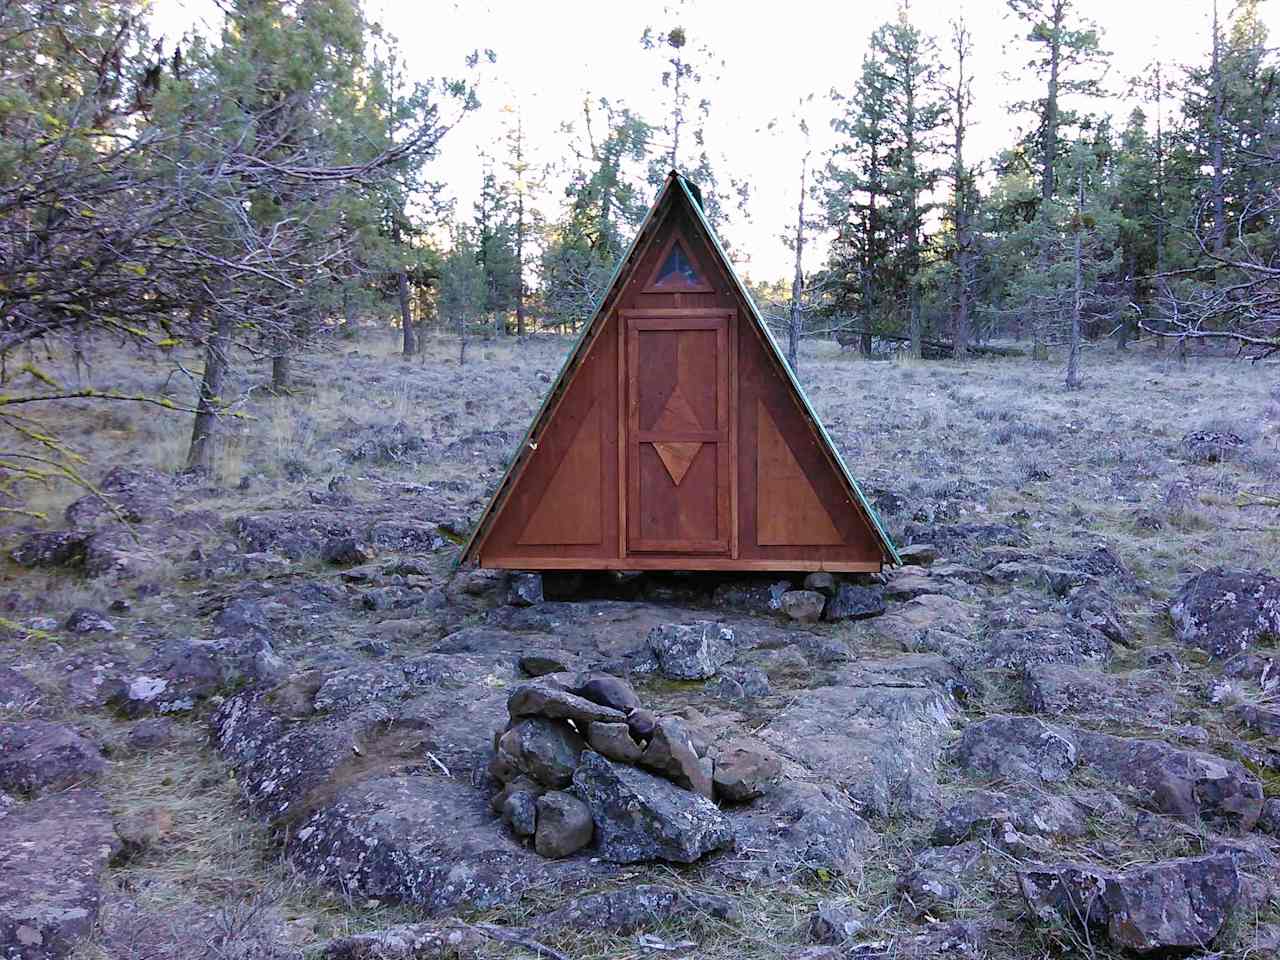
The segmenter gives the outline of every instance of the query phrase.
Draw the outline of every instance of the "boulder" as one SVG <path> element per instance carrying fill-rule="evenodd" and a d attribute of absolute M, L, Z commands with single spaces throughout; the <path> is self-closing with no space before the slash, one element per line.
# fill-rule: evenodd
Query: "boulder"
<path fill-rule="evenodd" d="M 819 593 L 826 597 L 831 597 L 836 593 L 837 585 L 834 575 L 824 571 L 817 571 L 807 575 L 802 583 L 805 590 Z"/>
<path fill-rule="evenodd" d="M 1020 796 L 996 791 L 978 790 L 967 795 L 949 806 L 935 824 L 930 839 L 935 846 L 957 844 L 967 840 L 991 837 L 998 841 L 1013 831 L 1024 836 L 1040 837 L 1049 840 L 1071 840 L 1084 836 L 1086 832 L 1086 809 L 1070 798 L 1043 793 Z"/>
<path fill-rule="evenodd" d="M 375 556 L 374 548 L 357 537 L 347 536 L 339 536 L 326 539 L 321 548 L 321 560 L 335 566 L 352 566 L 370 562 Z"/>
<path fill-rule="evenodd" d="M 541 856 L 554 859 L 569 856 L 591 843 L 594 828 L 591 812 L 583 802 L 573 795 L 560 791 L 550 791 L 537 799 L 537 824 L 535 836 L 535 850 Z"/>
<path fill-rule="evenodd" d="M 1134 636 L 1132 628 L 1121 611 L 1117 602 L 1108 591 L 1098 585 L 1086 585 L 1073 590 L 1068 597 L 1066 611 L 1068 618 L 1099 633 L 1115 644 L 1130 647 L 1134 645 Z"/>
<path fill-rule="evenodd" d="M 643 747 L 633 739 L 627 723 L 596 723 L 589 724 L 588 741 L 591 748 L 607 758 L 621 763 L 634 764 L 638 763 L 644 751 Z"/>
<path fill-rule="evenodd" d="M 538 794 L 528 790 L 504 790 L 501 811 L 502 820 L 520 837 L 529 837 L 535 835 L 537 823 L 537 808 Z"/>
<path fill-rule="evenodd" d="M 518 660 L 518 667 L 529 677 L 536 678 L 550 674 L 577 671 L 581 666 L 581 658 L 564 651 L 550 650 L 536 650 L 520 656 Z"/>
<path fill-rule="evenodd" d="M 1180 445 L 1186 458 L 1194 463 L 1211 464 L 1231 459 L 1242 449 L 1247 446 L 1247 441 L 1239 435 L 1229 431 L 1197 430 L 1185 434 L 1180 441 Z"/>
<path fill-rule="evenodd" d="M 686 680 L 705 679 L 714 675 L 720 667 L 734 656 L 734 631 L 720 624 L 710 621 L 696 621 L 683 624 L 665 624 L 654 627 L 647 636 L 647 643 L 657 658 L 660 672 L 669 679 Z"/>
<path fill-rule="evenodd" d="M 221 690 L 224 683 L 223 671 L 209 646 L 188 641 L 175 641 L 161 647 L 138 667 L 136 672 L 125 677 L 125 689 L 113 702 L 128 717 L 137 717 L 154 713 L 160 714 L 190 712 L 200 703 Z"/>
<path fill-rule="evenodd" d="M 510 578 L 507 595 L 507 602 L 513 606 L 524 607 L 532 606 L 543 602 L 544 598 L 543 584 L 541 575 L 537 573 L 514 573 Z"/>
<path fill-rule="evenodd" d="M 1169 725 L 1178 709 L 1166 679 L 1154 671 L 1138 671 L 1104 674 L 1095 670 L 1062 664 L 1039 663 L 1026 665 L 1021 674 L 1024 705 L 1033 713 L 1056 716 L 1076 715 L 1096 718 L 1102 721 L 1151 726 Z"/>
<path fill-rule="evenodd" d="M 599 854 L 604 860 L 617 863 L 631 863 L 655 860 L 691 863 L 707 853 L 733 843 L 734 835 L 730 822 L 709 800 L 644 771 L 610 762 L 598 754 L 586 752 L 574 776 L 572 792 L 590 808 L 595 827 Z"/>
<path fill-rule="evenodd" d="M 36 704 L 45 697 L 43 692 L 20 673 L 8 667 L 0 667 L 0 710 L 13 711 L 20 711 L 26 716 L 31 716 Z"/>
<path fill-rule="evenodd" d="M 825 602 L 823 594 L 809 590 L 801 590 L 785 592 L 781 599 L 782 611 L 792 620 L 802 623 L 816 623 L 821 617 Z"/>
<path fill-rule="evenodd" d="M 717 748 L 713 758 L 715 762 L 713 780 L 715 792 L 718 798 L 733 803 L 746 802 L 762 796 L 770 790 L 781 773 L 781 759 L 761 742 L 753 738 L 743 737 Z"/>
<path fill-rule="evenodd" d="M 26 794 L 32 794 L 61 789 L 96 778 L 105 770 L 105 762 L 98 747 L 69 727 L 48 721 L 29 721 L 10 724 L 0 724 L 0 789 Z"/>
<path fill-rule="evenodd" d="M 106 802 L 95 790 L 74 789 L 10 808 L 0 819 L 0 955 L 9 960 L 59 960 L 72 954 L 78 942 L 91 934 L 98 915 L 101 895 L 98 878 L 120 846 Z"/>
<path fill-rule="evenodd" d="M 539 717 L 527 717 L 517 722 L 503 734 L 498 744 L 499 754 L 510 758 L 515 769 L 547 787 L 562 788 L 569 785 L 585 745 L 584 741 L 566 722 Z M 499 776 L 503 780 L 511 778 Z"/>
<path fill-rule="evenodd" d="M 1116 871 L 1073 863 L 1033 864 L 1017 870 L 1019 888 L 1031 914 L 1043 923 L 1065 923 L 1102 932 L 1115 948 L 1144 952 L 1206 949 L 1224 928 L 1240 895 L 1240 876 L 1230 855 L 1219 854 L 1202 857 L 1177 859 Z"/>
<path fill-rule="evenodd" d="M 152 750 L 169 746 L 177 737 L 177 730 L 173 721 L 165 717 L 138 720 L 130 728 L 125 741 L 131 749 L 142 751 Z"/>
<path fill-rule="evenodd" d="M 860 620 L 880 616 L 886 610 L 883 590 L 881 588 L 840 584 L 834 596 L 827 602 L 824 617 L 827 621 Z"/>
<path fill-rule="evenodd" d="M 89 608 L 76 608 L 64 623 L 64 629 L 73 634 L 84 635 L 95 633 L 109 634 L 117 632 L 115 626 L 99 612 Z"/>
<path fill-rule="evenodd" d="M 630 684 L 620 678 L 606 675 L 599 675 L 591 677 L 573 692 L 593 702 L 626 713 L 641 707 L 641 701 Z"/>
<path fill-rule="evenodd" d="M 973 881 L 982 853 L 982 845 L 977 841 L 968 841 L 952 846 L 928 848 L 914 855 L 911 860 L 898 874 L 896 889 L 906 902 L 910 913 L 918 917 L 928 914 L 934 916 L 950 909 L 972 892 Z"/>
<path fill-rule="evenodd" d="M 998 631 L 990 639 L 981 655 L 982 662 L 991 667 L 1017 669 L 1038 663 L 1105 664 L 1111 658 L 1111 644 L 1103 634 L 1075 622 L 1068 622 L 1058 627 L 1040 626 L 1012 628 Z"/>
<path fill-rule="evenodd" d="M 86 545 L 91 535 L 89 532 L 77 530 L 39 532 L 30 536 L 11 552 L 10 557 L 19 565 L 27 568 L 68 565 L 83 562 L 85 555 Z"/>
<path fill-rule="evenodd" d="M 735 609 L 760 615 L 772 614 L 781 610 L 781 596 L 792 588 L 792 584 L 786 581 L 747 580 L 721 583 L 713 590 L 711 602 L 713 606 Z"/>
<path fill-rule="evenodd" d="M 929 566 L 938 558 L 938 551 L 932 544 L 922 543 L 914 543 L 898 548 L 898 554 L 904 566 Z"/>
<path fill-rule="evenodd" d="M 953 756 L 957 763 L 971 772 L 989 779 L 1005 779 L 1024 782 L 1059 782 L 1067 779 L 1079 763 L 1077 747 L 1074 740 L 1056 728 L 1035 718 L 1002 716 L 995 716 L 967 725 L 954 749 Z"/>
<path fill-rule="evenodd" d="M 699 758 L 691 733 L 682 720 L 675 717 L 663 717 L 658 722 L 649 743 L 638 761 L 640 765 L 671 780 L 677 784 L 708 799 L 713 799 L 712 773 L 712 761 Z"/>
<path fill-rule="evenodd" d="M 539 716 L 551 719 L 568 719 L 583 725 L 593 722 L 626 722 L 626 715 L 620 711 L 590 701 L 556 685 L 555 675 L 549 675 L 517 686 L 510 695 L 507 703 L 508 713 L 512 719 L 528 716 Z"/>
<path fill-rule="evenodd" d="M 1178 640 L 1206 651 L 1217 659 L 1225 659 L 1250 649 L 1266 637 L 1275 642 L 1280 636 L 1280 578 L 1261 570 L 1227 570 L 1216 568 L 1189 578 L 1170 603 L 1169 612 Z"/>

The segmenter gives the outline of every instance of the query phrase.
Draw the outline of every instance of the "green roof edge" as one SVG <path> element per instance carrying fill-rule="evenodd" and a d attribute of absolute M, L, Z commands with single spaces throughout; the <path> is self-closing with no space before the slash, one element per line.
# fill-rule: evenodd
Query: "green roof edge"
<path fill-rule="evenodd" d="M 894 565 L 902 565 L 901 558 L 879 515 L 851 473 L 762 317 L 750 293 L 742 282 L 700 204 L 695 198 L 684 176 L 673 169 L 668 182 L 675 180 L 711 241 L 724 267 L 750 311 L 776 361 L 788 378 L 811 422 L 815 427 L 842 475 L 873 527 Z M 520 461 L 533 435 L 577 360 L 623 270 L 649 226 L 667 191 L 664 185 L 637 230 L 626 250 L 617 263 L 590 318 L 583 326 L 511 458 L 483 513 L 471 532 L 453 565 L 455 569 L 465 562 L 481 532 L 485 529 L 503 491 Z"/>
<path fill-rule="evenodd" d="M 817 430 L 856 499 L 870 520 L 884 547 L 895 565 L 902 565 L 901 558 L 879 515 L 850 471 L 838 449 L 812 405 L 804 389 L 795 375 L 759 311 L 749 291 L 740 279 L 709 220 L 690 190 L 683 175 L 677 173 L 676 178 L 720 257 L 727 272 L 736 284 L 739 293 L 748 306 L 757 325 L 764 332 L 766 341 L 778 364 L 785 373 L 809 418 Z"/>

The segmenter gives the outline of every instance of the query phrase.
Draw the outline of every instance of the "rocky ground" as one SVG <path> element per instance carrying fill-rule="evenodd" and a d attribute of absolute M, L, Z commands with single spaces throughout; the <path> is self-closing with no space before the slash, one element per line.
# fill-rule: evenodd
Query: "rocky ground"
<path fill-rule="evenodd" d="M 554 373 L 564 342 L 478 348 L 460 371 L 443 344 L 419 367 L 388 358 L 381 344 L 314 361 L 295 396 L 270 398 L 247 380 L 230 441 L 213 477 L 174 472 L 183 421 L 84 407 L 62 425 L 94 463 L 106 502 L 59 488 L 31 499 L 50 519 L 10 525 L 0 648 L 0 954 L 7 958 L 279 957 L 1004 957 L 1181 953 L 1209 957 L 1280 957 L 1280 398 L 1273 370 L 1199 357 L 1186 370 L 1152 355 L 1094 359 L 1084 392 L 1061 393 L 1058 368 L 1019 361 L 913 365 L 866 362 L 811 346 L 801 373 L 817 406 L 912 563 L 881 578 L 518 577 L 453 568 L 462 537 Z M 624 679 L 649 718 L 637 726 L 635 709 L 585 685 L 602 674 Z M 113 379 L 155 392 L 165 373 L 111 357 Z"/>

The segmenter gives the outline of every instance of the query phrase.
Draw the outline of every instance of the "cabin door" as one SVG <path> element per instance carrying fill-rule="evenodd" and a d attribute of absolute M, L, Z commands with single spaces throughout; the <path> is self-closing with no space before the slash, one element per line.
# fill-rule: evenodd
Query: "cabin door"
<path fill-rule="evenodd" d="M 628 553 L 728 554 L 730 538 L 730 416 L 729 331 L 732 314 L 724 311 L 689 311 L 658 316 L 637 311 L 624 313 L 626 389 L 626 413 L 624 429 L 626 546 Z"/>

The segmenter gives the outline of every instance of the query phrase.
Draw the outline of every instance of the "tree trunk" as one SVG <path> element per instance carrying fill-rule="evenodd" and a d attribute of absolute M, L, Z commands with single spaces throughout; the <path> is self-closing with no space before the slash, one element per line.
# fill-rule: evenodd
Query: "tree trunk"
<path fill-rule="evenodd" d="M 807 154 L 802 160 L 800 183 L 800 191 L 795 239 L 795 259 L 788 331 L 787 361 L 793 373 L 798 374 L 798 347 L 802 330 L 801 300 L 803 293 L 803 281 L 802 258 L 804 243 L 804 207 L 807 172 Z"/>
<path fill-rule="evenodd" d="M 278 394 L 288 392 L 290 388 L 291 374 L 291 359 L 287 352 L 282 351 L 272 357 L 272 391 Z"/>
<path fill-rule="evenodd" d="M 1213 4 L 1211 78 L 1214 90 L 1212 155 L 1212 168 L 1213 235 L 1212 248 L 1215 256 L 1221 256 L 1224 250 L 1226 229 L 1223 162 L 1223 118 L 1225 110 L 1225 98 L 1220 59 L 1220 39 L 1217 0 Z"/>
<path fill-rule="evenodd" d="M 1050 41 L 1050 74 L 1047 94 L 1042 148 L 1044 156 L 1044 167 L 1042 183 L 1042 199 L 1048 201 L 1053 197 L 1055 189 L 1055 170 L 1059 112 L 1058 108 L 1059 76 L 1061 53 L 1061 39 L 1066 0 L 1053 0 L 1053 23 Z"/>
<path fill-rule="evenodd" d="M 1074 238 L 1074 291 L 1070 335 L 1070 348 L 1066 376 L 1066 385 L 1068 389 L 1078 389 L 1081 384 L 1079 368 L 1081 345 L 1081 321 L 1083 290 L 1083 210 L 1085 194 L 1082 159 L 1077 158 L 1077 173 L 1078 183 Z M 1077 143 L 1077 153 L 1081 151 Z"/>
<path fill-rule="evenodd" d="M 211 322 L 206 345 L 204 370 L 198 394 L 193 429 L 186 462 L 186 470 L 212 471 L 216 427 L 221 403 L 221 393 L 229 362 L 232 326 L 229 315 L 220 310 Z"/>
<path fill-rule="evenodd" d="M 402 355 L 407 358 L 415 354 L 417 350 L 417 341 L 410 299 L 410 288 L 406 271 L 402 269 L 398 274 L 397 279 L 399 303 L 401 315 L 403 338 Z"/>

